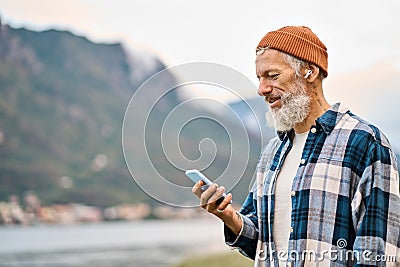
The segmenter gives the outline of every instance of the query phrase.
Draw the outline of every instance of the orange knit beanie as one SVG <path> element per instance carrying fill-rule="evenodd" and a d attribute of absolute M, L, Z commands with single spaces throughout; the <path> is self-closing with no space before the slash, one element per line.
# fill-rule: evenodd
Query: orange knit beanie
<path fill-rule="evenodd" d="M 328 58 L 327 49 L 317 36 L 308 27 L 302 26 L 287 26 L 275 31 L 268 32 L 258 44 L 257 49 L 269 47 L 269 48 L 278 50 L 286 53 L 305 61 L 315 64 L 324 72 L 326 77 L 328 74 Z"/>

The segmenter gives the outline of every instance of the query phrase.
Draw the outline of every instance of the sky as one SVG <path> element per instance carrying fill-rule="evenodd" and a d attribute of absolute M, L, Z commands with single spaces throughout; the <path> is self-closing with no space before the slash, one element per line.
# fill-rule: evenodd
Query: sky
<path fill-rule="evenodd" d="M 247 1 L 210 0 L 196 1 L 172 0 L 135 0 L 131 1 L 111 0 L 37 0 L 0 0 L 0 15 L 3 22 L 15 27 L 25 27 L 32 30 L 42 30 L 52 28 L 67 30 L 96 42 L 121 42 L 133 51 L 143 50 L 157 55 L 168 67 L 191 62 L 210 62 L 222 64 L 235 69 L 257 84 L 254 68 L 255 47 L 259 41 L 267 32 L 288 25 L 304 25 L 309 27 L 315 32 L 328 48 L 329 60 L 329 76 L 323 84 L 329 102 L 342 101 L 356 111 L 378 122 L 387 117 L 384 112 L 390 112 L 398 106 L 388 109 L 388 103 L 396 104 L 400 98 L 398 91 L 400 68 L 400 26 L 400 0 L 332 0 L 322 1 L 316 0 L 300 1 L 296 0 L 264 1 L 257 0 Z M 241 94 L 245 97 L 256 97 L 256 92 L 245 91 Z M 392 114 L 387 125 L 400 118 Z M 400 137 L 400 129 L 393 136 Z M 382 101 L 383 96 L 387 97 L 388 102 Z M 377 102 L 378 91 L 381 98 Z"/>

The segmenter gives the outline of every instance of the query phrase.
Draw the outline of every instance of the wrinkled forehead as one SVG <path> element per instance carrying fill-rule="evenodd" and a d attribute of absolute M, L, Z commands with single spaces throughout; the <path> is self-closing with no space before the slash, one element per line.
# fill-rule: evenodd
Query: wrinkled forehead
<path fill-rule="evenodd" d="M 256 54 L 255 65 L 255 71 L 257 76 L 261 76 L 265 73 L 271 71 L 278 71 L 293 70 L 293 67 L 286 61 L 284 57 L 284 53 L 274 49 L 267 49 L 257 55 Z"/>
<path fill-rule="evenodd" d="M 264 64 L 271 65 L 278 64 L 278 65 L 286 63 L 288 63 L 284 60 L 283 53 L 277 50 L 268 48 L 264 48 L 266 49 L 258 50 L 260 51 L 256 54 L 256 58 L 255 60 L 256 66 L 260 64 L 266 65 Z"/>

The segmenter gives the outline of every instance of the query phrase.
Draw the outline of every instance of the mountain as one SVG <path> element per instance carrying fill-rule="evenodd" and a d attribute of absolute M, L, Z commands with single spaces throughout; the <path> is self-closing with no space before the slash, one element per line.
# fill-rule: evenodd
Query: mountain
<path fill-rule="evenodd" d="M 254 173 L 261 146 L 260 136 L 253 130 L 250 143 L 235 141 L 235 145 L 231 144 L 232 133 L 241 133 L 243 127 L 201 107 L 188 105 L 187 112 L 181 112 L 171 120 L 171 115 L 185 100 L 173 90 L 164 95 L 164 88 L 171 88 L 178 80 L 157 58 L 137 51 L 131 52 L 120 44 L 98 44 L 66 31 L 49 30 L 38 32 L 1 25 L 0 32 L 0 143 L 0 201 L 5 200 L 12 194 L 22 196 L 28 191 L 34 191 L 45 204 L 78 202 L 105 207 L 125 202 L 176 203 L 190 200 L 192 204 L 198 202 L 190 191 L 191 183 L 183 174 L 183 169 L 201 166 L 209 177 L 226 177 L 219 181 L 236 194 L 235 200 L 238 204 L 243 201 Z M 188 187 L 184 194 L 169 189 L 157 178 L 159 174 L 170 183 Z M 141 87 L 147 79 L 157 73 L 162 73 L 150 87 Z M 132 97 L 141 95 L 143 99 L 129 108 L 124 122 L 125 112 Z M 182 120 L 192 113 L 201 115 L 181 125 Z M 129 115 L 147 119 L 139 124 L 134 124 Z M 164 151 L 167 145 L 176 145 L 171 151 Z M 146 165 L 146 159 L 151 159 L 151 167 Z M 145 142 L 145 153 L 139 152 Z M 144 139 L 139 137 L 144 129 L 145 133 Z M 145 109 L 153 104 L 151 111 Z M 178 166 L 177 161 L 185 163 Z M 125 163 L 124 152 L 128 159 Z M 228 167 L 233 170 L 226 173 Z"/>
<path fill-rule="evenodd" d="M 124 163 L 121 145 L 121 127 L 125 109 L 135 89 L 149 76 L 166 67 L 155 58 L 146 59 L 153 64 L 140 64 L 144 59 L 130 57 L 121 44 L 98 44 L 64 31 L 51 30 L 40 32 L 35 32 L 24 29 L 14 29 L 2 24 L 0 32 L 0 129 L 1 136 L 0 155 L 0 199 L 5 200 L 11 194 L 21 195 L 28 190 L 33 190 L 47 203 L 76 201 L 103 206 L 128 201 L 138 201 L 148 198 L 132 181 Z M 168 101 L 176 101 L 176 96 L 170 95 Z"/>
<path fill-rule="evenodd" d="M 241 119 L 247 127 L 249 131 L 257 135 L 260 130 L 262 134 L 262 139 L 265 145 L 268 140 L 272 138 L 276 135 L 274 128 L 267 127 L 267 124 L 265 114 L 268 108 L 263 97 L 257 97 L 256 98 L 252 98 L 244 100 L 232 102 L 229 105 Z"/>

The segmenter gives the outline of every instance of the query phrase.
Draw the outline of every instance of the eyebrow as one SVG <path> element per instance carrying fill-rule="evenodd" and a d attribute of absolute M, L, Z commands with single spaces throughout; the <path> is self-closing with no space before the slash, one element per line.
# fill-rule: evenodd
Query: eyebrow
<path fill-rule="evenodd" d="M 266 70 L 261 73 L 260 74 L 262 75 L 258 75 L 257 71 L 256 74 L 257 75 L 255 76 L 260 77 L 264 74 L 266 73 L 269 77 L 270 76 L 269 73 L 271 72 L 275 72 L 279 73 L 283 72 L 281 70 L 274 67 L 270 69 L 268 69 Z"/>

